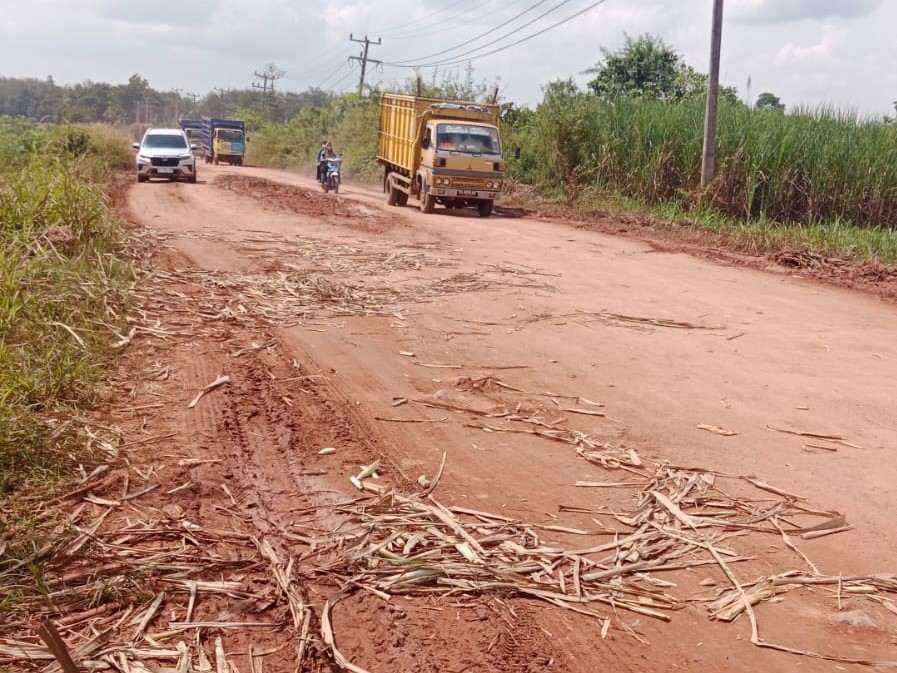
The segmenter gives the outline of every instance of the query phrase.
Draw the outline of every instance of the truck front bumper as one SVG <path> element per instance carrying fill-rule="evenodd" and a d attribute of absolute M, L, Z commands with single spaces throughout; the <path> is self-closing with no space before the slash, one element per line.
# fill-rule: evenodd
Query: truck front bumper
<path fill-rule="evenodd" d="M 442 197 L 454 199 L 485 200 L 495 200 L 501 193 L 497 191 L 487 190 L 474 190 L 438 187 L 434 187 L 430 189 L 430 193 L 438 197 Z"/>

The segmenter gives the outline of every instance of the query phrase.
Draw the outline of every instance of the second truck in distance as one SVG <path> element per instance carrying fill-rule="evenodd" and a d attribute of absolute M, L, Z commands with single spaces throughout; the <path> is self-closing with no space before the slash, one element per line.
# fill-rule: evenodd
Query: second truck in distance
<path fill-rule="evenodd" d="M 475 207 L 482 218 L 492 214 L 494 200 L 501 194 L 505 167 L 498 129 L 499 107 L 493 104 L 483 104 L 464 101 L 448 101 L 414 96 L 385 93 L 380 98 L 380 106 L 377 159 L 384 167 L 383 187 L 390 205 L 404 206 L 410 196 L 419 199 L 423 213 L 432 213 L 437 202 L 448 208 Z"/>
<path fill-rule="evenodd" d="M 202 117 L 200 121 L 201 125 L 201 142 L 205 162 L 217 164 L 221 162 L 242 166 L 244 162 L 247 138 L 245 132 L 245 121 Z"/>

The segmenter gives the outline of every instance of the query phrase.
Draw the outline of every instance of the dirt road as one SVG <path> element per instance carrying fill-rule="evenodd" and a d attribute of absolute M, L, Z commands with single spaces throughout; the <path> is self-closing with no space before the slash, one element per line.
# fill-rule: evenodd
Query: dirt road
<path fill-rule="evenodd" d="M 433 495 L 442 505 L 505 516 L 537 530 L 544 548 L 584 550 L 610 542 L 610 552 L 585 554 L 565 576 L 561 557 L 526 576 L 537 582 L 562 574 L 555 591 L 572 596 L 568 604 L 506 590 L 437 592 L 432 586 L 406 598 L 349 584 L 330 614 L 336 645 L 348 661 L 373 673 L 404 671 L 859 671 L 859 666 L 753 646 L 747 613 L 732 623 L 711 619 L 705 602 L 730 587 L 729 569 L 743 584 L 797 570 L 800 577 L 849 577 L 894 572 L 897 531 L 893 515 L 897 494 L 897 311 L 893 304 L 788 275 L 726 266 L 554 222 L 443 211 L 424 217 L 415 206 L 390 209 L 377 191 L 345 184 L 339 196 L 322 194 L 305 176 L 260 169 L 203 166 L 198 185 L 155 183 L 132 186 L 129 211 L 153 242 L 154 285 L 146 292 L 131 364 L 149 375 L 131 387 L 133 408 L 151 407 L 131 416 L 136 432 L 167 439 L 151 447 L 152 456 L 186 455 L 209 462 L 165 474 L 170 486 L 191 484 L 168 499 L 201 525 L 220 524 L 234 508 L 277 548 L 314 563 L 315 540 L 340 534 L 347 522 L 336 506 L 359 496 L 347 478 L 379 458 L 379 483 L 411 495 L 446 463 Z M 786 580 L 754 607 L 761 638 L 771 643 L 847 660 L 896 661 L 897 605 L 885 590 Z M 661 527 L 673 545 L 709 529 L 730 563 L 717 562 L 699 545 L 673 563 L 656 561 L 657 550 L 612 545 L 634 531 L 651 536 Z M 318 567 L 305 587 L 307 602 L 315 608 L 308 671 L 329 668 L 329 650 L 316 639 L 324 602 L 338 591 Z M 589 600 L 579 584 L 591 562 L 602 572 L 635 563 L 619 584 L 621 605 Z M 265 657 L 266 670 L 294 670 L 291 649 Z M 812 524 L 844 525 L 852 528 L 834 535 L 800 537 Z M 228 635 L 235 662 L 250 671 L 239 636 Z M 198 391 L 222 374 L 230 379 L 187 407 Z M 259 637 L 273 647 L 290 638 L 282 633 Z M 641 506 L 655 508 L 641 524 L 631 519 Z M 737 511 L 740 523 L 712 528 Z M 795 507 L 820 513 L 805 522 Z"/>

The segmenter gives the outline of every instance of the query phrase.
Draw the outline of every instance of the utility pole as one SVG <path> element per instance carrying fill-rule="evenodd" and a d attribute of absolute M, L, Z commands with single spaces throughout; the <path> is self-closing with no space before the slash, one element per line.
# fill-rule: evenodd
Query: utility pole
<path fill-rule="evenodd" d="M 370 62 L 382 65 L 382 61 L 368 58 L 368 53 L 369 47 L 371 44 L 378 46 L 382 44 L 381 39 L 379 36 L 376 42 L 370 41 L 366 35 L 363 39 L 356 39 L 350 32 L 350 41 L 364 44 L 364 49 L 360 56 L 355 56 L 349 57 L 349 60 L 359 61 L 361 64 L 361 73 L 358 93 L 361 98 L 363 95 L 363 90 L 367 63 Z"/>
<path fill-rule="evenodd" d="M 256 71 L 254 73 L 255 77 L 261 79 L 262 83 L 255 82 L 251 83 L 253 88 L 262 89 L 262 102 L 263 112 L 267 113 L 268 103 L 268 83 L 271 79 L 271 87 L 272 93 L 274 85 L 273 77 L 267 73 L 260 73 Z"/>
<path fill-rule="evenodd" d="M 225 90 L 218 88 L 213 88 L 212 90 L 216 95 L 216 100 L 217 116 L 224 117 L 226 113 L 225 111 L 224 96 Z"/>
<path fill-rule="evenodd" d="M 701 189 L 706 188 L 713 179 L 715 172 L 715 155 L 717 131 L 718 102 L 719 94 L 719 78 L 723 9 L 723 0 L 714 0 L 711 43 L 710 66 L 708 80 L 701 176 Z"/>
<path fill-rule="evenodd" d="M 189 114 L 194 117 L 196 116 L 196 105 L 198 97 L 199 97 L 197 93 L 188 92 L 184 95 L 192 100 L 192 105 Z"/>
<path fill-rule="evenodd" d="M 175 88 L 171 90 L 174 94 L 174 117 L 175 121 L 180 121 L 179 110 L 179 106 L 182 90 Z"/>
<path fill-rule="evenodd" d="M 267 114 L 270 107 L 270 99 L 273 98 L 275 90 L 275 81 L 284 75 L 285 71 L 279 69 L 273 63 L 267 65 L 265 70 L 261 73 L 257 71 L 254 72 L 255 77 L 261 79 L 262 83 L 255 82 L 252 84 L 253 88 L 262 89 L 262 100 L 263 112 Z"/>

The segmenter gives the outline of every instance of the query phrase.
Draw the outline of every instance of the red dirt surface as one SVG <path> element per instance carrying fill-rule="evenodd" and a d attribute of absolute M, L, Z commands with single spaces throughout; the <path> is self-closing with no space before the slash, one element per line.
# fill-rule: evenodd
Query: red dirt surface
<path fill-rule="evenodd" d="M 574 447 L 535 435 L 482 431 L 482 419 L 499 408 L 532 414 L 654 461 L 755 478 L 806 499 L 807 506 L 846 515 L 851 531 L 793 543 L 827 576 L 894 572 L 897 423 L 897 312 L 890 302 L 786 274 L 744 268 L 558 222 L 440 210 L 427 217 L 415 207 L 387 208 L 380 193 L 347 183 L 338 195 L 324 195 L 304 176 L 263 169 L 206 167 L 198 185 L 154 183 L 132 186 L 127 205 L 147 245 L 148 267 L 156 273 L 142 284 L 141 320 L 116 387 L 129 395 L 119 423 L 140 443 L 131 459 L 154 466 L 166 490 L 189 483 L 172 495 L 154 491 L 145 502 L 173 518 L 270 542 L 306 578 L 302 596 L 315 611 L 302 670 L 339 670 L 319 634 L 321 612 L 327 597 L 346 592 L 331 614 L 337 647 L 348 660 L 372 673 L 492 671 L 851 671 L 865 667 L 755 647 L 746 617 L 729 624 L 710 620 L 702 603 L 687 603 L 666 622 L 599 605 L 600 619 L 508 594 L 395 596 L 389 600 L 339 582 L 319 565 L 308 539 L 341 531 L 348 521 L 339 506 L 359 497 L 347 477 L 379 458 L 381 482 L 409 494 L 448 457 L 435 494 L 441 502 L 544 525 L 590 530 L 612 523 L 603 513 L 632 507 L 637 490 L 576 488 L 576 481 L 627 481 L 632 473 L 601 468 L 579 458 Z M 762 637 L 776 643 L 845 659 L 896 660 L 894 604 L 840 593 L 830 587 L 794 590 L 756 607 Z M 290 622 L 285 602 L 261 591 L 264 573 L 255 565 L 216 573 L 255 588 L 267 599 L 201 600 L 193 619 Z M 266 651 L 265 671 L 295 670 L 294 637 L 282 630 L 223 632 L 225 649 L 242 672 L 253 670 L 247 646 Z M 746 535 L 726 544 L 752 560 L 736 566 L 742 582 L 808 566 L 777 537 Z M 658 574 L 678 597 L 710 592 L 727 578 L 711 565 Z M 587 547 L 609 538 L 544 532 L 545 544 Z M 599 402 L 606 417 L 571 413 L 557 399 Z M 772 496 L 731 479 L 725 488 L 759 503 Z M 198 391 L 222 374 L 231 378 L 188 408 Z M 776 431 L 772 428 L 844 438 L 838 442 Z M 726 436 L 697 427 L 703 424 L 736 433 Z M 507 386 L 478 386 L 487 376 Z"/>

